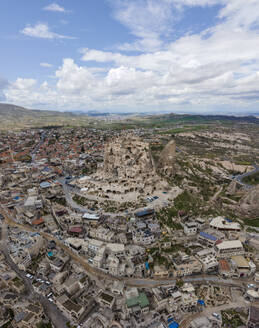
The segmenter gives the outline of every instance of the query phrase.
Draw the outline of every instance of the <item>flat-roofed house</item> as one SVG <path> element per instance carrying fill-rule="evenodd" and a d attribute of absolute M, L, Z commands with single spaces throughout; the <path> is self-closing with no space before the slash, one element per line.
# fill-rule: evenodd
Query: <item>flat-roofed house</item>
<path fill-rule="evenodd" d="M 64 295 L 61 296 L 56 300 L 59 307 L 66 315 L 67 316 L 69 316 L 75 319 L 78 319 L 83 313 L 85 309 L 84 307 L 71 301 L 68 296 L 64 294 Z"/>
<path fill-rule="evenodd" d="M 162 278 L 164 277 L 168 277 L 169 275 L 169 273 L 165 266 L 161 265 L 155 265 L 154 268 L 154 277 Z"/>
<path fill-rule="evenodd" d="M 241 255 L 244 254 L 244 249 L 242 244 L 240 240 L 232 240 L 230 241 L 224 241 L 216 243 L 215 248 L 216 251 L 219 258 L 226 258 L 237 255 Z"/>
<path fill-rule="evenodd" d="M 126 299 L 126 303 L 127 309 L 129 313 L 139 313 L 137 312 L 144 313 L 148 313 L 149 311 L 149 306 L 150 304 L 148 299 L 145 293 L 141 292 L 143 293 L 139 293 L 137 297 L 130 298 Z"/>
<path fill-rule="evenodd" d="M 218 239 L 217 237 L 213 235 L 203 231 L 200 231 L 198 236 L 198 240 L 203 244 L 207 245 L 208 246 L 214 246 L 216 242 Z"/>
<path fill-rule="evenodd" d="M 65 290 L 66 290 L 68 294 L 72 295 L 76 293 L 80 288 L 79 285 L 79 281 L 77 277 L 71 275 L 64 283 L 63 285 Z"/>
<path fill-rule="evenodd" d="M 174 260 L 173 264 L 174 264 L 175 269 L 174 274 L 175 277 L 182 277 L 184 276 L 202 272 L 202 265 L 197 259 L 192 256 L 187 260 L 186 261 L 178 260 Z"/>
<path fill-rule="evenodd" d="M 234 222 L 230 220 L 219 216 L 211 220 L 210 225 L 210 227 L 216 230 L 227 231 L 240 231 L 241 229 L 241 227 L 239 223 L 238 222 Z"/>
<path fill-rule="evenodd" d="M 238 273 L 239 277 L 244 277 L 249 276 L 250 272 L 250 267 L 249 262 L 243 257 L 245 256 L 238 255 L 236 256 L 234 256 L 231 258 L 233 265 L 236 269 Z"/>
<path fill-rule="evenodd" d="M 111 309 L 112 309 L 113 306 L 115 301 L 115 297 L 112 295 L 106 292 L 101 292 L 98 298 L 99 302 L 103 305 Z"/>
<path fill-rule="evenodd" d="M 218 266 L 218 262 L 216 258 L 215 253 L 213 249 L 206 249 L 208 250 L 204 250 L 197 253 L 197 259 L 201 262 L 202 266 L 203 272 L 208 272 L 217 270 Z"/>
<path fill-rule="evenodd" d="M 197 232 L 197 223 L 193 221 L 189 222 L 187 222 L 183 225 L 184 229 L 184 233 L 188 236 L 195 235 Z"/>

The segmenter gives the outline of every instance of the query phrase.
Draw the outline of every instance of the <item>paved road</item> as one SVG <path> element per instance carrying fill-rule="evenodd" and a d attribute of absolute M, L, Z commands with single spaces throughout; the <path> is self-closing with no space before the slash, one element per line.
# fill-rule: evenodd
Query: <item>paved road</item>
<path fill-rule="evenodd" d="M 31 152 L 30 154 L 32 159 L 32 164 L 36 163 L 35 162 L 35 155 L 36 153 L 44 142 L 45 140 L 46 131 L 45 133 L 44 131 L 41 135 L 41 138 L 39 142 Z"/>
<path fill-rule="evenodd" d="M 78 204 L 73 200 L 70 192 L 71 188 L 66 185 L 65 182 L 61 182 L 61 181 L 61 180 L 58 181 L 62 183 L 63 190 L 66 200 L 70 207 L 79 212 L 84 213 L 88 212 L 89 213 L 94 213 L 94 212 Z"/>
<path fill-rule="evenodd" d="M 30 279 L 26 277 L 26 273 L 18 268 L 18 266 L 14 263 L 9 254 L 8 248 L 6 247 L 7 243 L 7 225 L 3 222 L 2 228 L 0 248 L 2 252 L 5 257 L 6 262 L 12 270 L 14 270 L 19 277 L 23 282 L 25 286 L 27 295 L 25 297 L 31 301 L 40 302 L 42 305 L 45 313 L 52 323 L 56 328 L 62 328 L 66 327 L 67 320 L 59 309 L 44 296 L 35 292 Z"/>
<path fill-rule="evenodd" d="M 93 211 L 76 203 L 72 198 L 71 193 L 76 194 L 80 196 L 85 197 L 91 200 L 100 200 L 105 201 L 110 200 L 97 196 L 85 194 L 80 192 L 78 188 L 65 183 L 66 179 L 63 177 L 56 180 L 60 183 L 61 183 L 66 200 L 70 207 L 79 212 L 84 213 L 96 213 L 96 211 Z M 156 202 L 161 202 L 161 198 L 156 200 L 155 200 L 151 203 L 148 204 L 144 207 L 134 209 L 134 212 L 142 211 L 144 210 L 151 209 L 153 210 L 158 203 Z M 102 210 L 101 214 L 110 216 L 111 217 L 117 217 L 121 215 L 124 215 L 129 213 L 128 211 L 116 212 L 117 213 L 111 212 L 103 212 Z M 101 211 L 97 212 L 98 213 Z"/>
<path fill-rule="evenodd" d="M 95 213 L 96 215 L 96 211 L 93 211 L 76 203 L 72 198 L 71 193 L 88 198 L 93 200 L 100 199 L 107 201 L 109 199 L 105 199 L 91 195 L 85 195 L 78 191 L 78 188 L 74 187 L 71 186 L 65 183 L 65 178 L 61 178 L 57 180 L 62 184 L 63 190 L 66 200 L 70 207 L 79 212 L 84 213 Z M 102 212 L 103 215 L 108 215 L 111 217 L 117 217 L 120 215 L 125 215 L 125 211 L 121 212 L 115 212 L 117 213 L 109 212 Z M 135 209 L 134 213 L 135 212 L 140 211 L 147 209 L 147 207 L 142 207 L 144 208 Z"/>
<path fill-rule="evenodd" d="M 246 189 L 250 189 L 255 187 L 255 186 L 247 184 L 243 182 L 242 183 L 243 178 L 244 178 L 259 172 L 259 166 L 257 165 L 252 165 L 254 166 L 254 170 L 249 172 L 247 172 L 243 174 L 235 176 L 234 179 L 235 180 L 240 184 L 246 188 Z"/>

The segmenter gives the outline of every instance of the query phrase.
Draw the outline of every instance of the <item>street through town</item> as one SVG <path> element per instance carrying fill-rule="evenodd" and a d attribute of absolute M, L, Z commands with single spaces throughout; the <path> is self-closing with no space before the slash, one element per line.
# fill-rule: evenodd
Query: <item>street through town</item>
<path fill-rule="evenodd" d="M 50 302 L 47 298 L 40 294 L 34 291 L 32 283 L 30 279 L 26 277 L 26 273 L 18 268 L 18 267 L 13 261 L 10 256 L 9 251 L 7 246 L 6 248 L 7 242 L 7 237 L 8 233 L 7 228 L 7 224 L 3 222 L 2 227 L 0 249 L 5 258 L 6 262 L 11 269 L 16 272 L 17 276 L 22 280 L 25 286 L 26 293 L 25 297 L 30 301 L 40 302 L 43 307 L 44 311 L 46 315 L 51 321 L 55 328 L 62 328 L 66 327 L 67 320 L 60 310 L 58 309 L 56 305 Z"/>
<path fill-rule="evenodd" d="M 21 224 L 12 219 L 8 213 L 1 206 L 0 213 L 4 216 L 6 224 L 13 227 L 17 227 L 25 231 L 33 232 L 37 232 L 49 241 L 54 240 L 59 247 L 70 256 L 73 260 L 81 265 L 89 276 L 94 279 L 104 279 L 114 281 L 116 280 L 125 282 L 125 286 L 150 288 L 174 284 L 176 283 L 176 278 L 159 278 L 155 279 L 147 278 L 140 278 L 118 277 L 108 274 L 99 269 L 92 266 L 81 256 L 80 256 L 62 242 L 50 234 L 33 229 L 27 225 Z M 223 286 L 236 287 L 244 287 L 245 284 L 252 283 L 256 284 L 253 280 L 245 279 L 223 279 L 216 276 L 208 275 L 201 275 L 197 276 L 187 276 L 182 278 L 184 282 L 189 282 L 195 284 L 210 284 Z"/>

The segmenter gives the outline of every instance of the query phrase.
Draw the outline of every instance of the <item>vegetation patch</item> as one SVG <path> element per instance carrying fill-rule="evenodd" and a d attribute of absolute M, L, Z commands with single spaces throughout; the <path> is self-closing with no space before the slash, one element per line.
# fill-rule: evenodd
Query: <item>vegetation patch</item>
<path fill-rule="evenodd" d="M 52 201 L 60 205 L 65 206 L 66 206 L 66 199 L 63 197 L 56 197 L 52 199 Z"/>
<path fill-rule="evenodd" d="M 255 173 L 243 178 L 242 181 L 244 183 L 251 185 L 258 185 L 259 183 L 259 172 L 257 172 Z"/>
<path fill-rule="evenodd" d="M 37 324 L 37 328 L 52 328 L 53 327 L 51 323 L 49 322 L 50 323 L 39 322 L 41 323 Z"/>
<path fill-rule="evenodd" d="M 226 310 L 221 312 L 222 316 L 222 325 L 223 327 L 232 328 L 238 328 L 238 327 L 243 325 L 244 323 L 240 316 L 240 315 L 236 310 L 232 309 L 228 310 Z"/>
<path fill-rule="evenodd" d="M 243 220 L 245 225 L 251 226 L 254 227 L 259 227 L 259 218 L 257 219 L 250 219 L 246 218 L 244 219 Z"/>

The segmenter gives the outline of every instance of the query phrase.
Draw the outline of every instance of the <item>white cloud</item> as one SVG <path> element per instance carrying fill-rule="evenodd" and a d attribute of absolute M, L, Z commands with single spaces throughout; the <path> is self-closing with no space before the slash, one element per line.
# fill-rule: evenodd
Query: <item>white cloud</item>
<path fill-rule="evenodd" d="M 87 61 L 93 61 L 103 63 L 113 61 L 117 63 L 124 63 L 127 58 L 127 56 L 122 55 L 119 53 L 108 52 L 92 49 L 84 48 L 86 49 L 81 49 L 80 51 L 83 55 L 82 60 Z"/>
<path fill-rule="evenodd" d="M 165 0 L 159 0 L 161 1 L 153 0 L 111 0 L 110 2 L 114 11 L 114 16 L 117 20 L 128 28 L 132 34 L 138 38 L 139 40 L 131 44 L 127 43 L 119 46 L 119 49 L 126 50 L 137 50 L 141 51 L 150 50 L 157 50 L 161 47 L 162 43 L 160 39 L 160 35 L 169 33 L 172 29 L 173 23 L 178 19 L 176 15 L 173 15 L 173 7 L 171 1 Z"/>
<path fill-rule="evenodd" d="M 58 78 L 57 89 L 62 92 L 73 93 L 80 92 L 87 89 L 92 87 L 92 83 L 94 87 L 94 79 L 92 75 L 87 68 L 81 67 L 75 64 L 73 60 L 69 58 L 63 60 L 63 65 L 56 72 L 56 77 Z"/>
<path fill-rule="evenodd" d="M 233 73 L 238 66 L 238 62 L 225 63 L 220 66 L 215 65 L 176 68 L 169 72 L 161 73 L 149 70 L 141 70 L 133 67 L 121 66 L 109 69 L 107 73 L 100 75 L 91 69 L 86 67 L 77 65 L 73 60 L 68 58 L 63 61 L 63 65 L 56 71 L 57 82 L 55 87 L 51 86 L 46 82 L 39 86 L 34 79 L 19 79 L 5 89 L 5 96 L 7 101 L 31 107 L 36 106 L 43 108 L 43 103 L 47 108 L 51 107 L 63 109 L 79 108 L 84 109 L 95 108 L 104 110 L 108 108 L 129 110 L 138 108 L 139 110 L 148 109 L 186 110 L 205 109 L 209 111 L 216 107 L 228 105 L 237 110 L 258 103 L 259 79 L 259 69 L 257 74 L 250 74 L 236 81 Z"/>
<path fill-rule="evenodd" d="M 170 0 L 168 1 L 175 5 L 178 9 L 181 8 L 181 9 L 184 7 L 202 7 L 213 6 L 218 4 L 222 4 L 226 1 L 224 0 Z"/>
<path fill-rule="evenodd" d="M 17 79 L 12 85 L 13 89 L 19 90 L 23 90 L 23 91 L 31 88 L 36 85 L 37 81 L 35 79 L 31 79 L 17 78 Z"/>
<path fill-rule="evenodd" d="M 86 48 L 81 50 L 83 63 L 81 66 L 71 58 L 64 59 L 62 64 L 55 72 L 56 82 L 39 84 L 33 79 L 18 79 L 4 88 L 4 94 L 7 101 L 31 107 L 40 107 L 66 109 L 76 108 L 81 109 L 102 109 L 124 110 L 163 109 L 177 111 L 199 110 L 208 111 L 229 107 L 231 111 L 239 111 L 258 108 L 259 98 L 259 26 L 259 2 L 254 0 L 250 2 L 243 0 L 180 0 L 163 0 L 154 2 L 153 0 L 116 1 L 116 13 L 122 13 L 121 17 L 116 17 L 130 29 L 136 40 L 133 44 L 121 45 L 121 49 L 132 49 L 146 44 L 145 51 L 139 54 L 127 54 L 123 51 L 106 51 Z M 186 7 L 211 5 L 216 3 L 221 4 L 219 11 L 214 14 L 218 16 L 218 24 L 197 34 L 185 35 L 170 43 L 162 41 L 162 36 L 167 33 L 168 22 L 174 21 L 172 9 L 184 11 Z M 142 23 L 143 11 L 140 13 L 140 4 L 144 4 L 144 8 L 151 17 L 145 17 Z M 155 43 L 148 43 L 152 38 Z"/>
<path fill-rule="evenodd" d="M 51 39 L 74 39 L 74 37 L 67 36 L 55 33 L 51 31 L 47 23 L 40 23 L 40 22 L 33 26 L 30 25 L 26 26 L 22 31 L 21 29 L 21 33 L 27 36 L 38 38 Z"/>
<path fill-rule="evenodd" d="M 49 63 L 43 62 L 39 64 L 41 65 L 40 66 L 47 68 L 49 68 L 53 67 L 53 65 Z"/>
<path fill-rule="evenodd" d="M 60 12 L 67 12 L 67 10 L 56 3 L 53 3 L 49 5 L 43 8 L 43 9 L 47 11 Z"/>
<path fill-rule="evenodd" d="M 184 9 L 190 7 L 207 7 L 219 4 L 223 4 L 226 0 L 144 0 L 110 0 L 110 4 L 113 9 L 114 18 L 129 29 L 131 34 L 138 38 L 137 40 L 131 43 L 125 43 L 118 46 L 118 50 L 129 51 L 140 51 L 140 52 L 161 50 L 166 44 L 165 40 L 175 32 L 175 25 L 182 17 Z"/>

